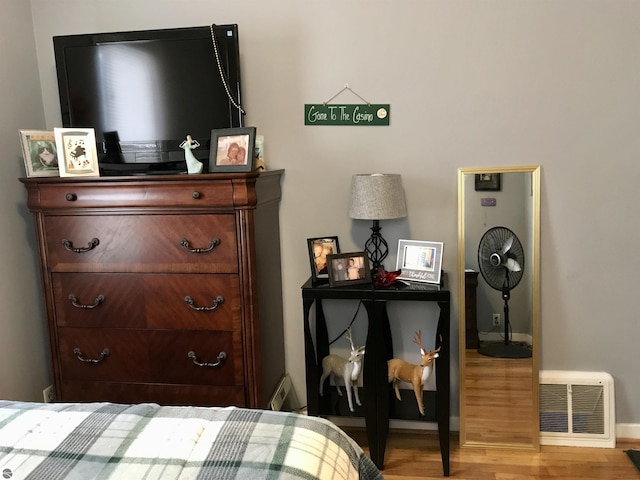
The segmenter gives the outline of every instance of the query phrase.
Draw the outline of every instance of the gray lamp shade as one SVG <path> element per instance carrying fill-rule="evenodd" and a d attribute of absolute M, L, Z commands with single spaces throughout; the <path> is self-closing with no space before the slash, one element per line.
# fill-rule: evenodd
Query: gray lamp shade
<path fill-rule="evenodd" d="M 360 174 L 352 176 L 351 201 L 349 211 L 349 217 L 353 219 L 370 220 L 384 220 L 400 218 L 407 216 L 406 203 L 400 174 L 376 174 Z"/>

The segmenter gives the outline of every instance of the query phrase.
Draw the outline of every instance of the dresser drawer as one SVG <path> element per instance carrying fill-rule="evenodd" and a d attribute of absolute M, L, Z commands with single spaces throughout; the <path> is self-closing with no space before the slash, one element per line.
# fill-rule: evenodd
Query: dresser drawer
<path fill-rule="evenodd" d="M 244 385 L 241 342 L 234 342 L 232 332 L 210 332 L 122 329 L 102 329 L 60 328 L 59 333 L 59 350 L 62 379 L 69 381 L 87 380 L 100 381 L 164 383 L 214 385 Z"/>
<path fill-rule="evenodd" d="M 48 268 L 53 272 L 77 271 L 112 272 L 116 271 L 161 272 L 234 273 L 238 271 L 235 216 L 231 214 L 203 215 L 98 215 L 48 216 L 44 218 L 46 235 L 45 242 Z"/>
<path fill-rule="evenodd" d="M 151 207 L 155 208 L 163 206 L 188 208 L 221 207 L 227 207 L 234 204 L 234 197 L 238 196 L 231 180 L 221 181 L 198 182 L 188 185 L 183 183 L 171 182 L 164 179 L 160 183 L 144 182 L 144 184 L 136 183 L 117 183 L 112 180 L 102 183 L 94 182 L 90 184 L 68 183 L 49 184 L 39 189 L 37 199 L 39 208 L 48 209 L 72 209 L 125 207 L 129 208 L 142 207 Z"/>
<path fill-rule="evenodd" d="M 58 329 L 59 360 L 62 380 L 86 380 L 132 382 L 146 381 L 150 379 L 148 336 L 148 332 L 144 330 L 65 328 Z"/>
<path fill-rule="evenodd" d="M 53 273 L 52 278 L 56 316 L 56 324 L 60 327 L 68 326 L 94 328 L 116 327 L 134 328 L 217 330 L 232 330 L 240 328 L 240 308 L 239 280 L 237 274 L 133 274 L 111 273 Z"/>
<path fill-rule="evenodd" d="M 158 331 L 153 331 L 150 350 L 152 354 L 152 378 L 162 379 L 164 383 L 231 386 L 244 384 L 241 342 L 233 342 L 233 334 L 229 332 Z"/>
<path fill-rule="evenodd" d="M 240 329 L 240 315 L 241 307 L 239 281 L 238 275 L 232 274 L 174 274 L 170 275 L 148 274 L 144 276 L 144 292 L 147 327 L 157 329 L 170 329 L 231 331 Z"/>
<path fill-rule="evenodd" d="M 66 401 L 83 402 L 91 402 L 97 399 L 119 403 L 144 403 L 148 402 L 169 405 L 225 406 L 232 405 L 239 407 L 248 406 L 244 386 L 220 386 L 173 384 L 129 383 L 86 381 L 62 381 L 59 385 L 59 389 L 56 393 Z"/>
<path fill-rule="evenodd" d="M 62 326 L 99 328 L 114 327 L 146 328 L 143 275 L 136 274 L 54 273 L 52 277 L 56 318 L 56 325 Z"/>

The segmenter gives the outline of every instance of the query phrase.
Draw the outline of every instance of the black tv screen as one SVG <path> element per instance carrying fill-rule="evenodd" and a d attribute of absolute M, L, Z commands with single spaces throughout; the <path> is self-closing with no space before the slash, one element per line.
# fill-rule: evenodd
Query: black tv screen
<path fill-rule="evenodd" d="M 217 25 L 214 29 L 218 55 L 216 56 L 210 27 L 201 27 L 59 36 L 53 37 L 63 127 L 94 128 L 101 171 L 115 164 L 137 164 L 142 172 L 151 164 L 162 171 L 160 164 L 175 164 L 168 169 L 183 169 L 184 153 L 180 146 L 188 134 L 202 146 L 192 151 L 198 159 L 208 159 L 211 129 L 243 127 L 243 112 L 233 104 L 241 105 L 240 65 L 237 25 Z M 136 170 L 133 165 L 122 170 Z"/>

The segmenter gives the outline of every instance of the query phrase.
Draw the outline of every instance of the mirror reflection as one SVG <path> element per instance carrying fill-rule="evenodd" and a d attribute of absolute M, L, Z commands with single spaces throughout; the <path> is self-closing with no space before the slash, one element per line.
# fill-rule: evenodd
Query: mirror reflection
<path fill-rule="evenodd" d="M 470 168 L 459 170 L 459 307 L 460 369 L 460 445 L 512 446 L 519 448 L 539 448 L 538 407 L 538 348 L 537 343 L 539 287 L 538 283 L 539 241 L 539 166 L 526 167 Z"/>

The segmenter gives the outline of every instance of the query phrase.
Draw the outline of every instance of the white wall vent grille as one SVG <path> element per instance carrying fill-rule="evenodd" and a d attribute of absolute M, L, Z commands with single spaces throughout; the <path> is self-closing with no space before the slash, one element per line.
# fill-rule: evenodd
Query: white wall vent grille
<path fill-rule="evenodd" d="M 613 379 L 608 373 L 602 372 L 540 371 L 540 444 L 545 445 L 555 445 L 605 447 L 614 448 L 616 444 L 615 431 L 615 411 Z"/>

